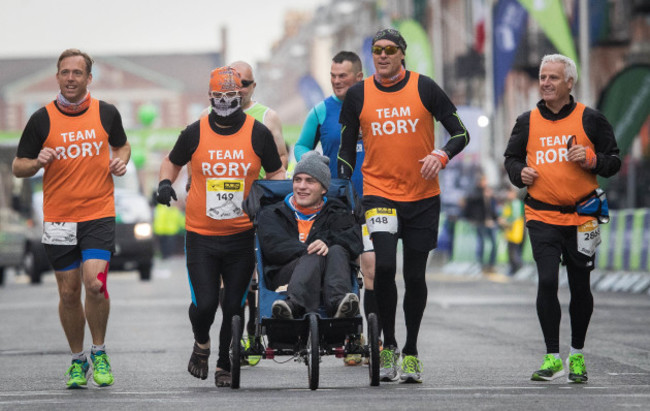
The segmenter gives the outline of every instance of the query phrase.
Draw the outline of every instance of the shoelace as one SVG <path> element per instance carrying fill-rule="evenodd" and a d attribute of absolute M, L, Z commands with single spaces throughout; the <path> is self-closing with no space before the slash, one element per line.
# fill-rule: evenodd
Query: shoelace
<path fill-rule="evenodd" d="M 403 366 L 404 370 L 408 373 L 415 373 L 419 371 L 418 362 L 417 358 L 412 357 L 408 356 L 410 357 L 406 357 L 403 361 Z"/>
<path fill-rule="evenodd" d="M 66 374 L 67 375 L 68 375 L 72 378 L 79 378 L 83 376 L 83 368 L 82 364 L 74 362 L 69 368 Z"/>
<path fill-rule="evenodd" d="M 569 366 L 570 368 L 570 372 L 574 374 L 584 374 L 585 369 L 584 365 L 584 361 L 582 357 L 577 357 L 572 359 L 571 358 Z"/>
<path fill-rule="evenodd" d="M 546 355 L 548 356 L 545 356 L 543 365 L 542 365 L 541 369 L 555 369 L 555 357 L 551 355 Z"/>
<path fill-rule="evenodd" d="M 94 362 L 94 367 L 97 371 L 101 373 L 107 373 L 110 366 L 107 359 L 105 355 L 101 355 L 94 358 L 96 358 Z"/>
<path fill-rule="evenodd" d="M 392 368 L 394 365 L 394 354 L 392 350 L 389 350 L 385 349 L 380 352 L 380 360 L 383 365 L 384 368 Z"/>

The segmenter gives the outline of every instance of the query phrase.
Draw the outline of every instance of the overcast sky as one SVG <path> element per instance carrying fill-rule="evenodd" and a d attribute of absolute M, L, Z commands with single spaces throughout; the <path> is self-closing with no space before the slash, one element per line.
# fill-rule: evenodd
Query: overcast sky
<path fill-rule="evenodd" d="M 66 48 L 78 48 L 92 55 L 117 54 L 220 51 L 221 45 L 221 27 L 225 25 L 229 29 L 228 60 L 245 60 L 253 63 L 258 60 L 267 58 L 272 44 L 279 39 L 283 31 L 284 13 L 288 10 L 315 11 L 318 6 L 330 2 L 326 0 L 100 0 L 0 0 L 0 57 L 52 56 L 57 57 Z"/>

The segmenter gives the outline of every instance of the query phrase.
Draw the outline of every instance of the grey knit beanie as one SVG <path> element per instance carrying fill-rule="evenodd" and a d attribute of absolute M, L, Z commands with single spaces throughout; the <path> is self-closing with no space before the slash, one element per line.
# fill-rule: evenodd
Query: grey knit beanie
<path fill-rule="evenodd" d="M 301 173 L 307 174 L 319 181 L 325 189 L 329 189 L 331 177 L 329 166 L 329 158 L 313 150 L 304 154 L 301 159 L 297 164 L 294 170 L 294 176 Z"/>

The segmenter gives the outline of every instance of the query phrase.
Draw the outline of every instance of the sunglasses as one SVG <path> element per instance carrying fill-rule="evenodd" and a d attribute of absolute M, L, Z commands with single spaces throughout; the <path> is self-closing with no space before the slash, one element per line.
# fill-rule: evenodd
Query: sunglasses
<path fill-rule="evenodd" d="M 256 81 L 252 80 L 243 80 L 242 78 L 241 82 L 243 87 L 246 88 L 253 84 Z"/>
<path fill-rule="evenodd" d="M 378 46 L 372 46 L 372 53 L 376 55 L 381 55 L 384 50 L 386 54 L 387 55 L 392 55 L 396 54 L 399 49 L 400 51 L 400 47 L 391 45 L 389 45 L 384 47 Z"/>
<path fill-rule="evenodd" d="M 210 94 L 211 97 L 216 99 L 220 99 L 224 97 L 231 98 L 233 98 L 240 95 L 238 91 L 218 92 L 216 91 L 211 91 Z"/>

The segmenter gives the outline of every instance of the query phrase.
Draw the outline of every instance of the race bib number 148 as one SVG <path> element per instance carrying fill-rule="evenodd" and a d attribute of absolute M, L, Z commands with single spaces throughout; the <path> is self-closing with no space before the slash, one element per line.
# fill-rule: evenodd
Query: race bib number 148
<path fill-rule="evenodd" d="M 386 208 L 380 207 L 368 210 L 365 214 L 367 227 L 370 234 L 377 232 L 387 232 L 393 234 L 397 232 L 398 228 L 398 224 L 396 210 L 393 208 Z"/>

